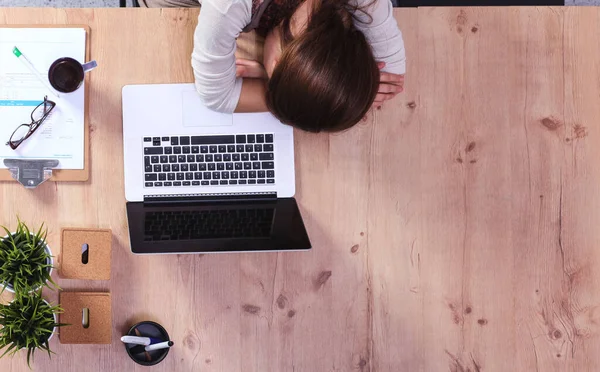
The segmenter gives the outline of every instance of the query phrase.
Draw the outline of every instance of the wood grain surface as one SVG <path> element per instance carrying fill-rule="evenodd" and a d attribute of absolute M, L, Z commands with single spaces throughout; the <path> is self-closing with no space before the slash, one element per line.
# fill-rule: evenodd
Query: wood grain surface
<path fill-rule="evenodd" d="M 137 320 L 156 320 L 166 328 L 176 345 L 156 371 L 311 371 L 463 371 L 600 371 L 600 252 L 598 248 L 600 213 L 600 110 L 599 59 L 600 9 L 592 8 L 428 8 L 394 10 L 404 34 L 408 59 L 406 91 L 347 133 L 328 135 L 296 132 L 297 198 L 314 247 L 309 253 L 246 254 L 142 257 L 130 254 L 123 192 L 121 89 L 124 84 L 191 82 L 190 55 L 197 10 L 104 9 L 100 10 L 0 9 L 0 24 L 89 24 L 92 30 L 92 56 L 101 66 L 90 74 L 91 177 L 88 183 L 48 183 L 31 192 L 12 184 L 0 184 L 0 223 L 15 227 L 17 215 L 30 224 L 48 223 L 50 245 L 57 254 L 61 227 L 111 228 L 114 235 L 111 280 L 95 282 L 58 279 L 64 289 L 111 291 L 114 339 L 111 345 L 63 345 L 53 338 L 54 357 L 38 354 L 32 367 L 37 371 L 141 371 L 146 369 L 131 362 L 118 339 Z M 0 360 L 2 372 L 26 372 L 25 355 Z M 252 52 L 253 38 L 244 40 Z"/>

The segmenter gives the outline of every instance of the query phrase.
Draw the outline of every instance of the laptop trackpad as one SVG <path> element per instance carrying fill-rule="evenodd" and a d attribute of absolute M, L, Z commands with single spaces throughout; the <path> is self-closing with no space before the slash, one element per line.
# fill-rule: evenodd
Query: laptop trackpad
<path fill-rule="evenodd" d="M 231 126 L 233 123 L 233 115 L 220 113 L 211 110 L 205 107 L 195 91 L 182 92 L 182 106 L 183 127 L 202 127 L 225 126 Z"/>

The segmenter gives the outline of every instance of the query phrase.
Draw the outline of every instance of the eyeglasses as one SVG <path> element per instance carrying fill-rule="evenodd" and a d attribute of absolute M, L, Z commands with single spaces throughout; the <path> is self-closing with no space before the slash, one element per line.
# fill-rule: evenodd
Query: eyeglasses
<path fill-rule="evenodd" d="M 10 146 L 14 150 L 16 149 L 36 131 L 47 118 L 56 105 L 53 101 L 48 100 L 46 95 L 43 102 L 38 105 L 31 113 L 31 124 L 22 124 L 16 128 L 6 145 Z"/>

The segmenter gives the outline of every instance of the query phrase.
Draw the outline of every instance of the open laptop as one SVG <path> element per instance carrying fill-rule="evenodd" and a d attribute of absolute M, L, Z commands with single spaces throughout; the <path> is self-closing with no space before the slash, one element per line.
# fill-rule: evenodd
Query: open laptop
<path fill-rule="evenodd" d="M 224 114 L 213 112 L 203 106 L 192 84 L 169 84 L 165 85 L 127 85 L 122 90 L 123 108 L 124 176 L 131 249 L 134 254 L 273 251 L 308 250 L 311 245 L 295 200 L 295 183 L 293 137 L 292 128 L 282 124 L 269 113 L 239 114 Z"/>

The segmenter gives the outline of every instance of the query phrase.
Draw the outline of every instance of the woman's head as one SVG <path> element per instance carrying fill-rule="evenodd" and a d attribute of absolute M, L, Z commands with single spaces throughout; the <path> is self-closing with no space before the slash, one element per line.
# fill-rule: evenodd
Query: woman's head
<path fill-rule="evenodd" d="M 363 34 L 354 27 L 352 11 L 345 1 L 333 0 L 308 0 L 295 12 L 293 17 L 284 21 L 268 35 L 265 43 L 264 62 L 269 78 L 266 100 L 270 111 L 282 122 L 312 132 L 328 131 L 333 132 L 349 128 L 361 120 L 370 108 L 376 95 L 379 82 L 379 71 L 370 46 Z"/>

